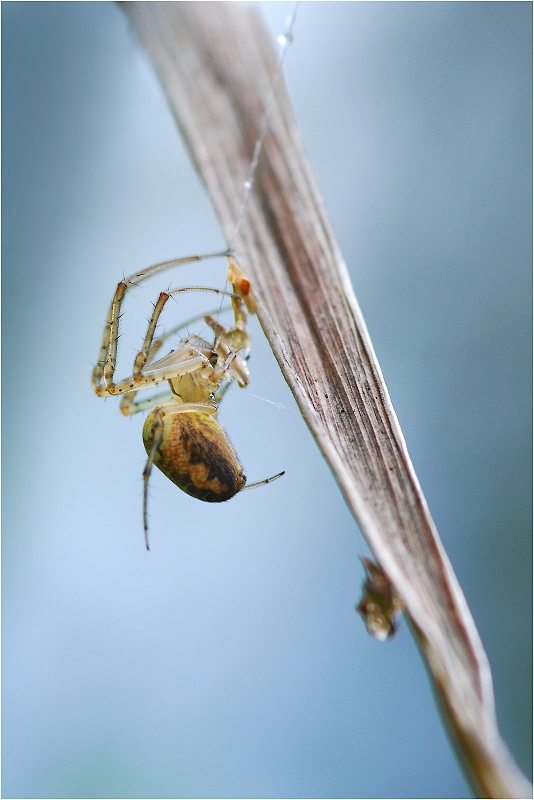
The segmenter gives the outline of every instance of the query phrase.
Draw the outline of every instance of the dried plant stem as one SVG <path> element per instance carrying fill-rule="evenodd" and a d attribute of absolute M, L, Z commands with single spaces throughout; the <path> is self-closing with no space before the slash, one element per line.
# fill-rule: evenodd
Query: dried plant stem
<path fill-rule="evenodd" d="M 513 761 L 498 734 L 489 665 L 467 604 L 439 539 L 418 482 L 345 267 L 305 155 L 283 81 L 273 83 L 277 57 L 254 9 L 238 3 L 138 3 L 123 5 L 155 65 L 196 167 L 207 187 L 229 244 L 253 281 L 261 324 L 305 419 L 377 559 L 403 599 L 461 761 L 476 794 L 487 797 L 532 797 L 530 786 Z M 246 210 L 236 233 L 250 163 L 266 108 L 269 112 L 262 151 Z"/>

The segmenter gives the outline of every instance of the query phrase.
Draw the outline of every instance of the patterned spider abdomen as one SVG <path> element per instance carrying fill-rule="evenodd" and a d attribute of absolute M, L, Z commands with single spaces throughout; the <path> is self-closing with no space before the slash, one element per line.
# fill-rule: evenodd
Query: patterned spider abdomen
<path fill-rule="evenodd" d="M 169 479 L 190 496 L 206 502 L 222 502 L 231 498 L 245 486 L 246 479 L 236 454 L 223 428 L 212 415 L 196 412 L 176 412 L 160 407 L 152 410 L 145 422 L 143 430 L 143 440 L 146 451 L 150 455 L 154 438 L 155 423 L 160 419 L 163 425 L 161 443 L 154 456 L 154 463 Z"/>

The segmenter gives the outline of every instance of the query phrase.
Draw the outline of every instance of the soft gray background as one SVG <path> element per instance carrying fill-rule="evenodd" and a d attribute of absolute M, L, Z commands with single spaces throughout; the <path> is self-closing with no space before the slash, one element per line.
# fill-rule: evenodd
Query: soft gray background
<path fill-rule="evenodd" d="M 114 400 L 103 402 L 91 393 L 89 379 L 110 297 L 120 277 L 156 261 L 225 246 L 207 199 L 189 164 L 156 79 L 119 9 L 111 4 L 2 4 L 3 172 L 3 797 L 461 797 L 469 793 L 440 724 L 422 663 L 406 626 L 386 645 L 370 640 L 354 610 L 362 577 L 359 556 L 368 552 L 255 324 L 251 392 L 287 407 L 283 411 L 234 388 L 224 400 L 221 416 L 252 481 L 286 468 L 285 479 L 216 507 L 194 501 L 158 474 L 151 483 L 151 554 L 144 552 L 141 523 L 142 419 L 123 419 Z M 492 665 L 500 727 L 521 767 L 531 775 L 531 330 L 531 5 L 526 3 L 302 3 L 285 68 L 305 141 L 431 511 L 473 612 Z M 161 286 L 145 285 L 129 298 L 120 374 L 128 373 L 151 303 Z M 205 265 L 164 280 L 222 286 L 225 264 Z M 290 4 L 263 5 L 273 32 L 281 32 Z M 183 300 L 169 311 L 168 325 L 190 312 Z"/>

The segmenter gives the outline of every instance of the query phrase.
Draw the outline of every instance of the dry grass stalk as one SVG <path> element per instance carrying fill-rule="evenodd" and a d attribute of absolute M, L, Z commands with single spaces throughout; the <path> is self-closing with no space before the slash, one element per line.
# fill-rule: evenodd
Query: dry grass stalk
<path fill-rule="evenodd" d="M 476 795 L 491 797 L 532 797 L 530 786 L 513 761 L 497 732 L 490 668 L 467 604 L 439 539 L 418 482 L 339 249 L 330 228 L 314 178 L 306 158 L 283 80 L 273 82 L 277 58 L 255 10 L 239 3 L 136 3 L 123 5 L 155 65 L 196 167 L 208 190 L 228 242 L 253 281 L 261 324 L 304 417 L 380 565 L 402 596 L 459 756 Z M 242 206 L 244 184 L 266 107 L 269 111 L 267 129 L 253 188 L 238 235 L 235 230 Z"/>

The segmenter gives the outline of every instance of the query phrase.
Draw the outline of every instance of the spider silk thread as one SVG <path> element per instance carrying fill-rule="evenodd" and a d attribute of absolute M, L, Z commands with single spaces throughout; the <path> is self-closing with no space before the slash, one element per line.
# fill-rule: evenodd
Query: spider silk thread
<path fill-rule="evenodd" d="M 282 74 L 285 55 L 294 38 L 294 29 L 298 7 L 300 0 L 296 0 L 291 13 L 286 19 L 286 26 L 283 32 L 276 38 L 281 47 L 275 72 L 272 81 L 268 100 L 261 120 L 258 138 L 255 143 L 253 153 L 244 185 L 244 191 L 241 206 L 237 217 L 236 224 L 229 246 L 231 251 L 240 230 L 246 211 L 250 195 L 253 188 L 255 175 L 258 165 L 270 115 L 275 99 L 275 91 Z"/>

